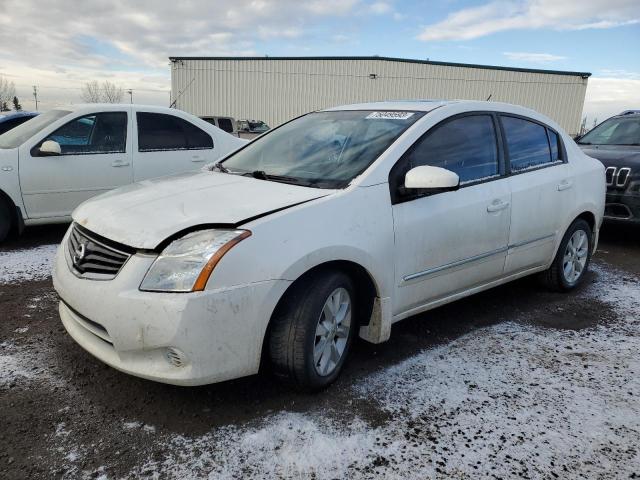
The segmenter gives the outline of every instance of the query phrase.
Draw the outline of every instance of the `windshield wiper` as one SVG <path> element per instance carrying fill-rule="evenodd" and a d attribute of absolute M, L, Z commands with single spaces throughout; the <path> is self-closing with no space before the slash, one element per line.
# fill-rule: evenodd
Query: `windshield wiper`
<path fill-rule="evenodd" d="M 264 180 L 287 183 L 304 186 L 313 186 L 315 182 L 312 182 L 295 177 L 280 175 L 268 174 L 262 170 L 254 170 L 256 171 L 249 172 L 242 174 L 245 176 L 250 176 L 257 179 Z"/>

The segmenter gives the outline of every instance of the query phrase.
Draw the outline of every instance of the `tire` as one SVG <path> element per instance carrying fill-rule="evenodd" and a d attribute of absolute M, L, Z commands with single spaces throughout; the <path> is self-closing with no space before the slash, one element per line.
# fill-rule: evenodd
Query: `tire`
<path fill-rule="evenodd" d="M 566 232 L 559 246 L 558 251 L 550 268 L 541 274 L 542 278 L 544 284 L 550 289 L 554 291 L 564 292 L 569 291 L 577 287 L 582 281 L 588 269 L 590 261 L 593 242 L 592 232 L 589 225 L 585 220 L 577 219 L 570 226 Z"/>
<path fill-rule="evenodd" d="M 269 339 L 269 356 L 275 376 L 301 390 L 316 391 L 326 388 L 338 378 L 346 361 L 357 327 L 357 310 L 355 289 L 351 278 L 342 272 L 332 271 L 323 271 L 298 281 L 287 294 L 275 313 L 271 323 Z"/>
<path fill-rule="evenodd" d="M 6 202 L 0 199 L 0 242 L 4 241 L 8 236 L 12 226 L 12 216 L 9 207 Z"/>

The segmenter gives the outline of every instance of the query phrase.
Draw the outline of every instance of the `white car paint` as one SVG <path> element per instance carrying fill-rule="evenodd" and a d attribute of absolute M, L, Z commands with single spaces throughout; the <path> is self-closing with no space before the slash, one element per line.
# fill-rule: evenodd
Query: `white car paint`
<path fill-rule="evenodd" d="M 162 107 L 125 104 L 88 104 L 60 108 L 70 112 L 38 131 L 16 148 L 10 149 L 0 148 L 0 197 L 4 196 L 18 208 L 25 225 L 64 222 L 71 220 L 71 213 L 80 203 L 103 192 L 146 179 L 188 171 L 198 170 L 208 163 L 216 161 L 245 144 L 246 140 L 239 139 L 194 116 L 178 110 Z M 127 134 L 125 151 L 121 153 L 95 153 L 67 154 L 52 156 L 33 156 L 32 152 L 45 138 L 70 121 L 84 116 L 104 112 L 124 112 L 127 116 Z M 185 120 L 209 135 L 213 141 L 213 149 L 140 152 L 138 146 L 137 115 L 140 111 L 168 115 Z"/>
<path fill-rule="evenodd" d="M 58 250 L 54 271 L 54 285 L 61 297 L 60 314 L 67 331 L 86 350 L 115 368 L 144 378 L 180 385 L 200 385 L 257 373 L 265 335 L 274 309 L 291 284 L 311 269 L 332 262 L 347 262 L 366 271 L 374 285 L 376 298 L 370 323 L 360 328 L 360 336 L 373 343 L 388 340 L 392 323 L 412 315 L 477 292 L 549 268 L 568 225 L 583 213 L 593 219 L 595 249 L 604 209 L 604 168 L 599 162 L 583 154 L 554 121 L 526 108 L 493 102 L 452 101 L 448 102 L 389 102 L 345 106 L 332 110 L 415 111 L 427 112 L 388 147 L 363 173 L 355 178 L 345 188 L 329 190 L 297 186 L 215 172 L 205 172 L 143 183 L 88 201 L 73 213 L 74 221 L 91 232 L 132 248 L 133 253 L 112 281 L 84 279 L 75 272 L 69 242 L 70 229 Z M 518 174 L 493 177 L 460 188 L 393 205 L 390 199 L 389 173 L 400 157 L 425 133 L 441 121 L 466 112 L 500 112 L 520 115 L 543 123 L 560 133 L 569 160 Z M 141 282 L 169 239 L 200 228 L 236 228 L 249 230 L 252 234 L 229 250 L 215 267 L 203 291 L 187 293 L 164 293 L 141 291 Z M 170 361 L 176 351 L 182 352 L 179 367 Z"/>

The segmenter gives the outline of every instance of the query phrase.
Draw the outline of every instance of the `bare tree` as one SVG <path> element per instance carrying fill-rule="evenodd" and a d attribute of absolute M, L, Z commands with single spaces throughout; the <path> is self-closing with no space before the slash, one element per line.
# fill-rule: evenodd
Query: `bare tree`
<path fill-rule="evenodd" d="M 4 77 L 0 76 L 0 108 L 4 111 L 8 110 L 8 105 L 12 102 L 15 95 L 15 87 L 14 83 L 7 80 Z"/>
<path fill-rule="evenodd" d="M 108 81 L 104 81 L 101 85 L 98 81 L 93 81 L 83 84 L 81 96 L 82 100 L 86 103 L 121 103 L 124 93 L 123 89 Z"/>
<path fill-rule="evenodd" d="M 104 103 L 121 103 L 124 94 L 123 89 L 108 81 L 104 81 L 102 89 L 103 89 L 102 96 Z"/>
<path fill-rule="evenodd" d="M 88 103 L 101 103 L 102 99 L 101 91 L 101 87 L 97 81 L 91 81 L 93 82 L 88 82 L 83 85 L 81 95 L 83 102 Z"/>

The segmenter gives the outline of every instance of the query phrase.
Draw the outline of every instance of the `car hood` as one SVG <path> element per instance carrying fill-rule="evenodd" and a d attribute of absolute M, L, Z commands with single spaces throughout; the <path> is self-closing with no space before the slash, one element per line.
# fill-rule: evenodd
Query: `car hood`
<path fill-rule="evenodd" d="M 640 147 L 636 146 L 608 145 L 579 145 L 585 154 L 599 160 L 607 167 L 611 166 L 622 167 L 640 167 Z"/>
<path fill-rule="evenodd" d="M 249 219 L 328 195 L 335 191 L 293 185 L 215 172 L 203 171 L 143 181 L 109 192 L 84 202 L 73 212 L 73 219 L 80 225 L 104 237 L 135 248 L 154 249 L 167 238 L 183 230 L 200 225 L 237 225 Z"/>

